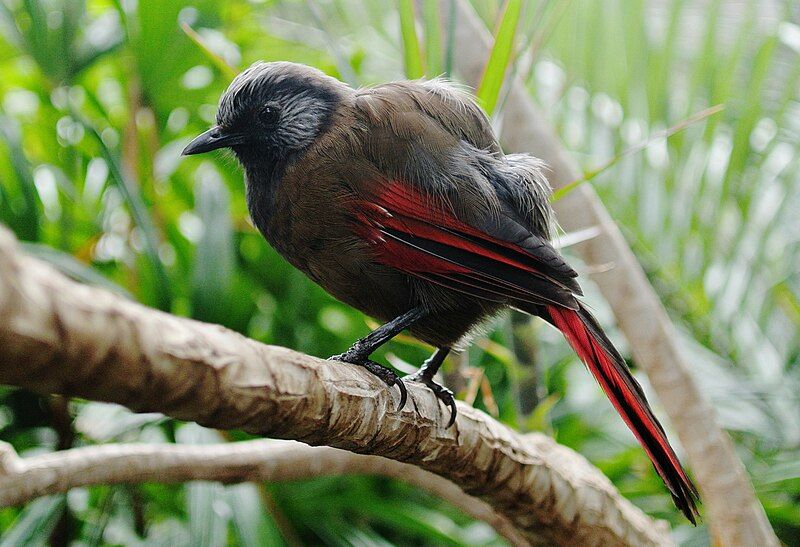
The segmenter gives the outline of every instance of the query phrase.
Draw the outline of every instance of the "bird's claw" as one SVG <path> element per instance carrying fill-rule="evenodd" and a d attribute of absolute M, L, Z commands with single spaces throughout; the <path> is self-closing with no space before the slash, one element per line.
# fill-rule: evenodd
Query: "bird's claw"
<path fill-rule="evenodd" d="M 361 365 L 366 360 L 366 356 L 357 355 L 356 353 L 349 349 L 347 352 L 331 356 L 327 358 L 327 360 L 344 362 L 357 365 Z"/>
<path fill-rule="evenodd" d="M 454 396 L 452 391 L 434 382 L 433 379 L 418 373 L 404 377 L 403 381 L 409 381 L 418 382 L 423 384 L 433 391 L 438 400 L 445 404 L 450 410 L 450 418 L 445 428 L 450 428 L 455 422 L 457 415 L 457 410 Z"/>
<path fill-rule="evenodd" d="M 390 387 L 396 386 L 400 392 L 400 401 L 398 407 L 398 412 L 404 408 L 407 401 L 407 389 L 400 377 L 391 370 L 373 361 L 363 358 L 357 358 L 348 352 L 346 353 L 329 357 L 328 360 L 333 360 L 350 363 L 362 367 L 380 379 Z"/>

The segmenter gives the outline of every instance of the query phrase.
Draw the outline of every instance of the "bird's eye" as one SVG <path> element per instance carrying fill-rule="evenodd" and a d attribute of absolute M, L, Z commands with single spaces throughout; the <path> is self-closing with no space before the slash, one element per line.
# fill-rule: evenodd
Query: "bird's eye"
<path fill-rule="evenodd" d="M 273 125 L 278 119 L 279 113 L 276 107 L 270 105 L 266 105 L 261 109 L 259 113 L 259 117 L 262 122 L 267 125 Z"/>

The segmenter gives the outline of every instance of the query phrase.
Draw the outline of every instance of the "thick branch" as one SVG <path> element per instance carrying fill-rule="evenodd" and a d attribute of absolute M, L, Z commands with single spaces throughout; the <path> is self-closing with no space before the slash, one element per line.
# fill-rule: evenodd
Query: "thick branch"
<path fill-rule="evenodd" d="M 466 494 L 452 482 L 414 466 L 375 456 L 363 455 L 329 447 L 313 447 L 297 442 L 271 439 L 212 445 L 133 444 L 114 444 L 85 447 L 19 459 L 11 445 L 0 443 L 0 506 L 18 505 L 39 496 L 66 492 L 71 488 L 94 485 L 145 482 L 173 483 L 194 480 L 208 480 L 228 483 L 249 481 L 262 482 L 285 482 L 312 478 L 356 474 L 387 476 L 404 481 L 450 503 L 472 517 L 486 522 L 513 545 L 527 545 L 528 541 L 509 520 L 495 512 L 487 503 Z"/>
<path fill-rule="evenodd" d="M 755 494 L 742 464 L 735 453 L 729 438 L 718 423 L 716 413 L 689 373 L 690 364 L 681 352 L 678 335 L 659 299 L 619 229 L 590 185 L 582 185 L 555 204 L 558 220 L 565 230 L 574 232 L 591 227 L 600 227 L 601 234 L 575 247 L 588 264 L 613 264 L 612 269 L 592 275 L 611 307 L 637 361 L 645 370 L 685 449 L 698 484 L 715 540 L 723 545 L 777 545 L 778 541 Z M 564 148 L 531 98 L 523 82 L 517 77 L 510 79 L 510 90 L 504 109 L 503 141 L 508 150 L 531 153 L 543 159 L 551 169 L 550 182 L 558 188 L 580 178 L 582 174 L 576 162 Z M 467 1 L 458 1 L 455 43 L 458 53 L 454 60 L 457 69 L 467 82 L 474 84 L 480 80 L 492 38 Z M 442 1 L 442 13 L 447 13 L 448 1 Z"/>
<path fill-rule="evenodd" d="M 477 410 L 460 403 L 456 426 L 444 430 L 445 416 L 432 394 L 419 386 L 409 386 L 409 403 L 402 412 L 395 411 L 399 397 L 359 367 L 312 358 L 286 349 L 264 345 L 218 326 L 180 318 L 128 301 L 109 292 L 70 281 L 45 264 L 20 253 L 11 233 L 0 227 L 0 382 L 44 393 L 57 393 L 122 404 L 136 411 L 155 411 L 220 429 L 241 429 L 252 433 L 347 449 L 410 463 L 451 480 L 469 494 L 481 498 L 509 520 L 532 542 L 662 545 L 671 541 L 665 531 L 619 495 L 607 478 L 576 453 L 545 438 L 521 436 Z"/>

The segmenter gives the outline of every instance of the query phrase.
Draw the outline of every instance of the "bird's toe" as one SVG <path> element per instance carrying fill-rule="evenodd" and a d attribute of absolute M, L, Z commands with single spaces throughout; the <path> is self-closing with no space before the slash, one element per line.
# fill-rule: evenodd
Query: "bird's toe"
<path fill-rule="evenodd" d="M 333 360 L 342 361 L 358 365 L 364 368 L 372 374 L 376 376 L 390 387 L 397 386 L 400 393 L 400 401 L 398 407 L 398 411 L 403 409 L 407 400 L 407 389 L 399 376 L 391 370 L 373 361 L 367 359 L 360 362 L 354 362 L 341 358 L 343 356 L 334 356 L 328 359 Z"/>
<path fill-rule="evenodd" d="M 435 382 L 430 378 L 418 372 L 403 378 L 404 381 L 409 381 L 421 383 L 427 386 L 434 393 L 438 400 L 450 409 L 450 416 L 446 428 L 451 427 L 455 422 L 457 415 L 457 409 L 453 392 L 445 387 Z"/>
<path fill-rule="evenodd" d="M 336 361 L 359 365 L 363 364 L 364 359 L 357 355 L 349 351 L 344 353 L 333 355 L 327 358 L 327 360 L 332 361 Z"/>

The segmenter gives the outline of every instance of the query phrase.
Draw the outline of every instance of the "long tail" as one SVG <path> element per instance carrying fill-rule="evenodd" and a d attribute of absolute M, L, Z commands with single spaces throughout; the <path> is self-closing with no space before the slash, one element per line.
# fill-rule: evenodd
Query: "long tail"
<path fill-rule="evenodd" d="M 698 497 L 697 490 L 685 472 L 671 446 L 662 427 L 652 411 L 639 384 L 632 375 L 623 359 L 603 332 L 597 321 L 582 305 L 577 311 L 552 305 L 545 307 L 550 320 L 563 334 L 581 359 L 588 367 L 610 400 L 649 456 L 656 470 L 668 488 L 676 505 L 694 525 L 698 514 L 695 502 Z"/>

